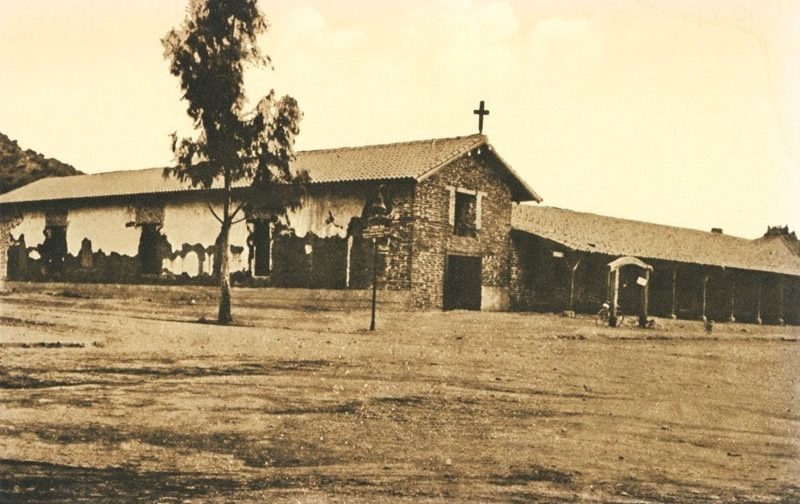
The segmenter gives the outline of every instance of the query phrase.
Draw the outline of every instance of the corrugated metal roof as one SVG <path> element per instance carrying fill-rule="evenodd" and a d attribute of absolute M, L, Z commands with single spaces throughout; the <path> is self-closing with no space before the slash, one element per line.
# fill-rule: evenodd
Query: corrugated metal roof
<path fill-rule="evenodd" d="M 796 275 L 800 275 L 800 259 L 778 240 L 751 240 L 728 235 L 604 216 L 545 206 L 529 205 L 516 205 L 512 214 L 512 225 L 514 229 L 542 237 L 574 250 L 607 254 L 613 256 L 631 256 L 647 259 L 657 259 Z"/>
<path fill-rule="evenodd" d="M 313 183 L 399 179 L 411 179 L 420 180 L 453 160 L 482 145 L 488 145 L 486 136 L 480 135 L 356 147 L 307 151 L 299 152 L 292 169 L 308 171 Z M 98 174 L 42 179 L 0 196 L 0 204 L 159 193 L 193 190 L 190 185 L 164 176 L 162 167 L 142 170 L 109 172 Z M 511 175 L 517 185 L 515 193 L 522 200 L 542 200 L 497 156 L 498 161 Z M 242 187 L 249 185 L 249 181 L 241 181 L 235 186 Z M 219 180 L 211 188 L 222 188 Z"/>

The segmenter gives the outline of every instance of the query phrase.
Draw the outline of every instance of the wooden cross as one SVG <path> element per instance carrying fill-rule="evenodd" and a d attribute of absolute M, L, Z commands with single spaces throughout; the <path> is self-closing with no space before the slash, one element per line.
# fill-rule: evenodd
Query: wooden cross
<path fill-rule="evenodd" d="M 479 117 L 479 133 L 482 134 L 483 126 L 483 122 L 484 116 L 489 115 L 490 111 L 485 109 L 485 105 L 483 100 L 480 100 L 479 108 L 474 110 L 473 113 Z"/>

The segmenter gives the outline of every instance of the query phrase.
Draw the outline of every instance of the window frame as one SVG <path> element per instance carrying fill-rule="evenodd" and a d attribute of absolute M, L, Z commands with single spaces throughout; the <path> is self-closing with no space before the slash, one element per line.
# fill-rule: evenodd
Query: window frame
<path fill-rule="evenodd" d="M 448 224 L 450 225 L 452 233 L 457 236 L 472 237 L 477 237 L 478 234 L 482 227 L 482 207 L 483 199 L 487 194 L 482 191 L 474 190 L 461 187 L 451 186 L 445 186 L 449 193 L 448 218 Z M 459 234 L 456 228 L 457 224 L 457 198 L 459 194 L 475 196 L 474 221 L 472 232 L 464 234 Z"/>

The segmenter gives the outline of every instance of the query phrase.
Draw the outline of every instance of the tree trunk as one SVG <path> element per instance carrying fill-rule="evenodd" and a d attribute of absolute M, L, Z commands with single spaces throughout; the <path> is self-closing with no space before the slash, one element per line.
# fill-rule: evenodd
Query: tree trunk
<path fill-rule="evenodd" d="M 220 298 L 218 314 L 218 323 L 225 325 L 232 323 L 230 283 L 230 266 L 229 262 L 230 250 L 229 238 L 231 223 L 231 184 L 229 175 L 226 171 L 225 178 L 225 199 L 222 220 L 220 255 L 220 270 L 219 274 L 220 290 Z"/>

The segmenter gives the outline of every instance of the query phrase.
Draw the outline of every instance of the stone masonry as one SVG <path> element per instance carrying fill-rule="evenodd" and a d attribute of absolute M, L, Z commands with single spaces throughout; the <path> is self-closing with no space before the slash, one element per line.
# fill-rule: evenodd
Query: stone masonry
<path fill-rule="evenodd" d="M 509 277 L 511 214 L 511 192 L 492 156 L 484 151 L 481 155 L 474 151 L 468 155 L 457 159 L 431 177 L 419 183 L 415 188 L 413 234 L 413 254 L 411 280 L 414 305 L 418 308 L 442 308 L 446 261 L 449 254 L 482 257 L 482 282 L 485 306 L 487 293 L 493 293 L 500 298 L 491 309 L 507 308 Z M 449 220 L 450 186 L 484 193 L 481 203 L 481 224 L 474 237 L 455 235 Z"/>

